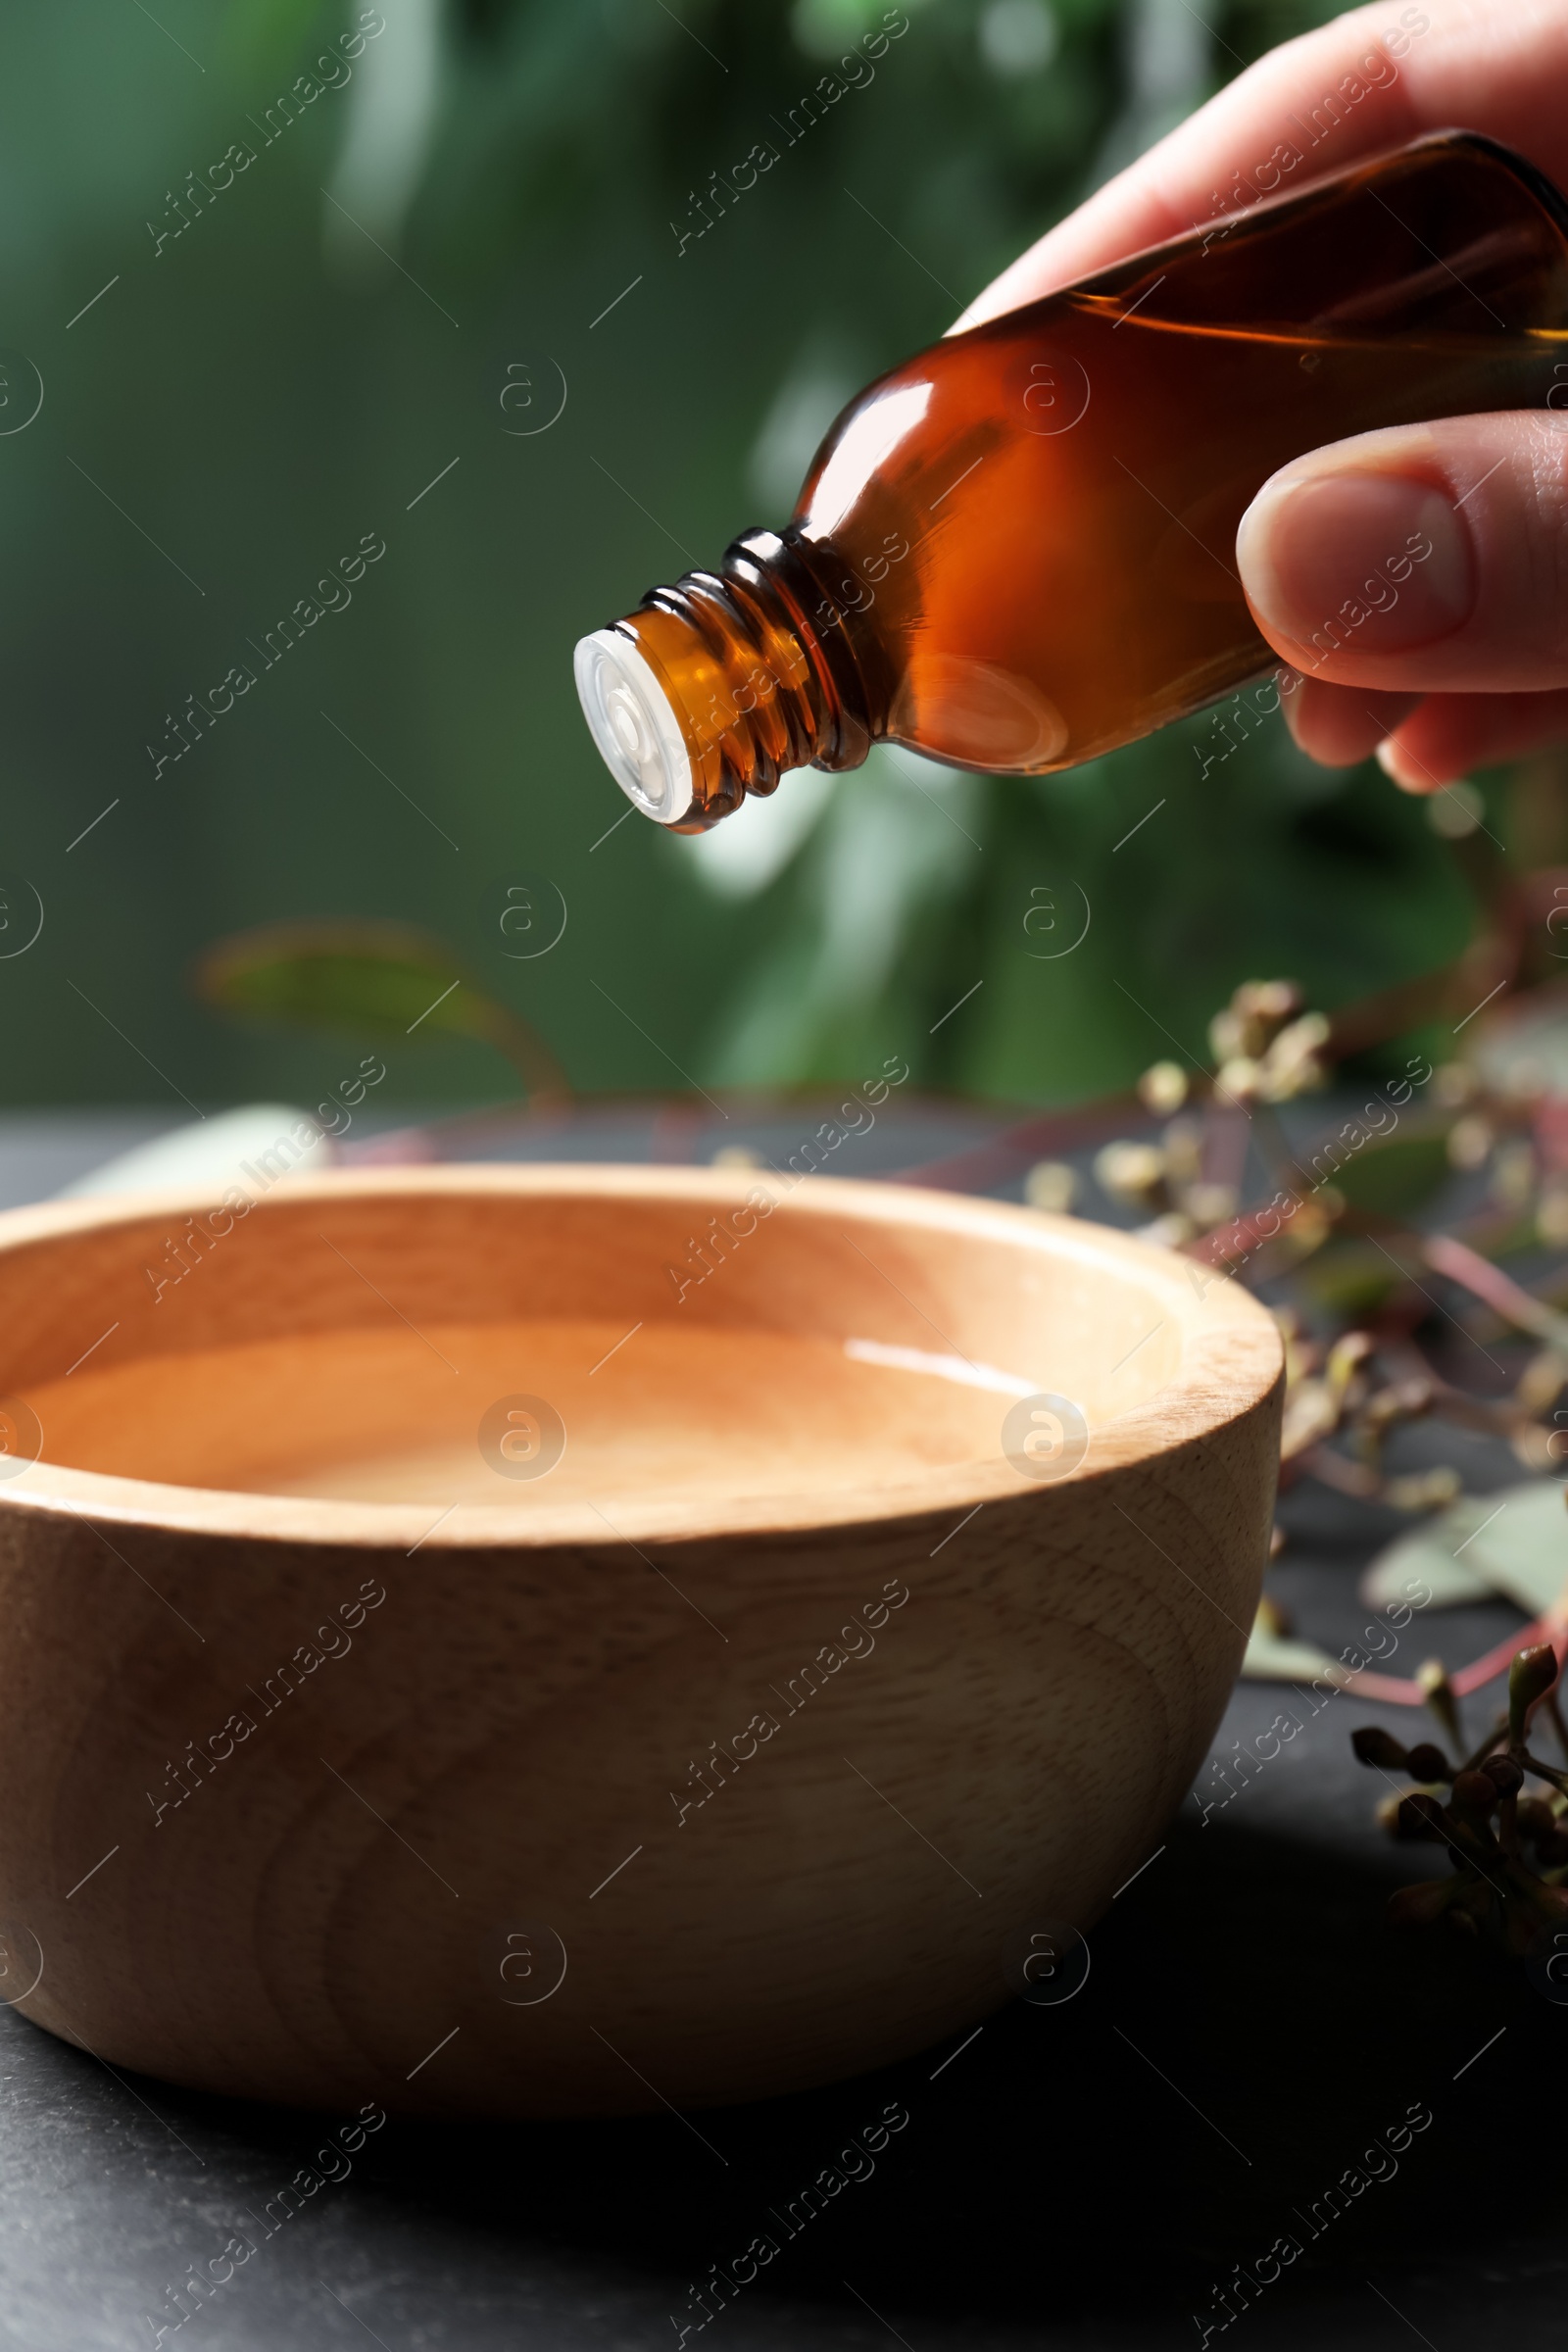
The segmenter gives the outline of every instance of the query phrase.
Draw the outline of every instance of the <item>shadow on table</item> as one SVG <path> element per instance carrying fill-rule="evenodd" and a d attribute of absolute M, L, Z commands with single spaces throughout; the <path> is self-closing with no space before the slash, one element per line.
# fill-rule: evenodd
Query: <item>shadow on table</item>
<path fill-rule="evenodd" d="M 915 2314 L 1000 2329 L 1076 2325 L 1108 2343 L 1135 2314 L 1186 2331 L 1238 2263 L 1250 2271 L 1283 2235 L 1303 2250 L 1266 2299 L 1277 2320 L 1319 2286 L 1425 2270 L 1529 2229 L 1568 2184 L 1568 2161 L 1531 2129 L 1532 2175 L 1521 2200 L 1507 2151 L 1560 2064 L 1568 2021 L 1510 1961 L 1446 1934 L 1396 1936 L 1381 1920 L 1387 1887 L 1411 1872 L 1409 1848 L 1374 1861 L 1243 1829 L 1184 1827 L 1093 1936 L 1093 1968 L 1080 1993 L 1061 2006 L 1011 2005 L 970 2041 L 851 2082 L 765 2104 L 614 2123 L 438 2126 L 395 2120 L 360 2159 L 358 2181 L 421 2235 L 452 2226 L 505 2268 L 509 2248 L 575 2258 L 695 2328 L 705 2308 L 687 2295 L 764 2234 L 780 2251 L 740 2293 L 735 2316 L 858 2297 L 905 2328 Z M 183 2097 L 192 2120 L 254 2147 L 299 2148 L 301 2118 Z M 824 2167 L 860 2173 L 811 2218 L 782 2219 Z M 909 2118 L 871 2161 L 841 2153 L 893 2104 Z M 1396 2127 L 1431 2116 L 1400 2150 Z"/>

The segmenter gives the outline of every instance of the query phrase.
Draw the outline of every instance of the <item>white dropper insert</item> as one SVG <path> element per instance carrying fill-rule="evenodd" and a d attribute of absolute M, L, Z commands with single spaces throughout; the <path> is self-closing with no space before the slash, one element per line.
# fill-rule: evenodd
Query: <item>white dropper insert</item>
<path fill-rule="evenodd" d="M 611 630 L 599 630 L 579 641 L 573 654 L 574 674 L 582 709 L 594 741 L 618 785 L 638 808 L 661 823 L 673 826 L 689 814 L 695 800 L 691 760 L 677 716 L 652 666 L 627 639 Z"/>

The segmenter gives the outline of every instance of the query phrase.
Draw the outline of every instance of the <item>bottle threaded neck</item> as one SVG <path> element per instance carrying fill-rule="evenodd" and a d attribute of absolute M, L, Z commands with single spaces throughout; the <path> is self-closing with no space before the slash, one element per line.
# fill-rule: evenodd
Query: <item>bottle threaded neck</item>
<path fill-rule="evenodd" d="M 599 749 L 620 786 L 644 812 L 676 831 L 702 832 L 738 808 L 748 794 L 770 795 L 785 772 L 808 763 L 838 770 L 861 763 L 871 744 L 864 687 L 841 626 L 818 634 L 809 617 L 821 596 L 798 548 L 772 532 L 756 530 L 731 545 L 717 573 L 699 570 L 650 592 L 636 612 L 579 642 L 574 666 L 584 712 Z"/>

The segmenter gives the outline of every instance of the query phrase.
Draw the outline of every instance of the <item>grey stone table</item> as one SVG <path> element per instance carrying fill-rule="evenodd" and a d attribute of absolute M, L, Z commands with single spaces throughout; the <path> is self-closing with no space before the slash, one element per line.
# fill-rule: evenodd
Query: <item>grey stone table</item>
<path fill-rule="evenodd" d="M 224 2352 L 381 2345 L 385 2352 L 657 2352 L 684 2340 L 746 2352 L 906 2346 L 908 2352 L 1134 2352 L 1225 2340 L 1262 2352 L 1537 2351 L 1568 2336 L 1568 2159 L 1554 2124 L 1558 2069 L 1568 2064 L 1568 2014 L 1489 1950 L 1389 1933 L 1380 1916 L 1390 1886 L 1432 1870 L 1425 1850 L 1391 1846 L 1370 1820 L 1379 1783 L 1350 1760 L 1348 1729 L 1376 1718 L 1410 1736 L 1410 1719 L 1337 1696 L 1220 1808 L 1189 1803 L 1092 1936 L 1089 1978 L 1066 2003 L 1005 2008 L 971 2038 L 877 2075 L 750 2108 L 586 2126 L 434 2126 L 393 2119 L 352 2158 L 316 2159 L 338 2120 L 198 2096 L 116 2072 L 0 2009 L 0 2341 L 33 2352 L 130 2352 L 162 2342 Z M 1363 1625 L 1355 1573 L 1393 1522 L 1303 1486 L 1286 1500 L 1292 1540 L 1274 1581 L 1306 1635 L 1337 1648 Z M 891 2101 L 909 2121 L 759 2278 L 701 2327 L 692 2293 Z M 166 1123 L 128 1118 L 0 1121 L 0 1203 L 38 1197 Z M 634 1115 L 572 1139 L 576 1155 L 709 1156 L 713 1139 Z M 883 1171 L 981 1139 L 995 1122 L 933 1110 L 884 1145 Z M 1467 1610 L 1420 1629 L 1421 1645 L 1468 1657 L 1519 1622 L 1501 1606 Z M 170 2291 L 242 2230 L 255 2247 L 222 2289 L 182 2322 Z M 1234 1697 L 1214 1753 L 1253 1747 L 1290 1693 L 1248 1684 Z M 268 2236 L 257 2218 L 302 2166 L 338 2174 Z M 1478 1441 L 1458 1440 L 1473 1485 L 1505 1484 L 1518 1472 Z M 490 1128 L 485 1147 L 503 1156 L 566 1154 Z M 1302 2253 L 1273 2277 L 1268 2250 L 1284 2236 Z M 991 1190 L 1016 1191 L 1016 1170 L 998 1167 Z"/>

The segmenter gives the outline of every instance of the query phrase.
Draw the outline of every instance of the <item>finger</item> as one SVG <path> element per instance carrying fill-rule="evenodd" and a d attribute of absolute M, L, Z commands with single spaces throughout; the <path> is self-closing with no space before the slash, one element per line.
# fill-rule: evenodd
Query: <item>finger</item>
<path fill-rule="evenodd" d="M 1378 760 L 1402 790 L 1427 794 L 1475 770 L 1568 740 L 1568 689 L 1554 692 L 1505 695 L 1436 695 L 1428 698 L 1377 750 Z"/>
<path fill-rule="evenodd" d="M 1394 0 L 1378 0 L 1269 53 L 1039 241 L 967 307 L 956 326 L 969 326 L 1064 286 L 1128 255 L 1259 200 L 1255 178 L 1281 152 L 1300 157 L 1274 184 L 1289 191 L 1430 130 L 1463 124 L 1503 140 L 1559 181 L 1568 176 L 1568 4 L 1563 0 L 1427 0 L 1424 6 L 1396 8 Z"/>
<path fill-rule="evenodd" d="M 1337 686 L 1309 677 L 1283 704 L 1289 729 L 1298 748 L 1324 766 L 1349 766 L 1364 760 L 1417 707 L 1422 698 L 1413 694 L 1386 693 Z"/>
<path fill-rule="evenodd" d="M 1547 690 L 1568 684 L 1568 414 L 1508 412 L 1373 432 L 1310 453 L 1273 474 L 1244 514 L 1237 537 L 1238 565 L 1253 617 L 1276 651 L 1306 677 L 1389 692 L 1487 693 Z"/>

